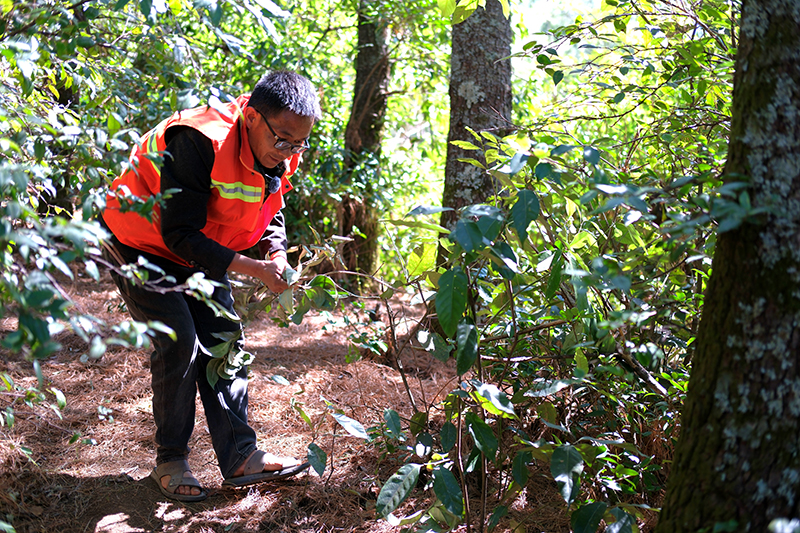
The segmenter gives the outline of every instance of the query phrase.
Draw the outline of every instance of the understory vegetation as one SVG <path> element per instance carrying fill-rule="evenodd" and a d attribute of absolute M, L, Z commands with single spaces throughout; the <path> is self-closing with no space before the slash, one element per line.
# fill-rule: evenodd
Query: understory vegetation
<path fill-rule="evenodd" d="M 456 143 L 475 154 L 469 161 L 495 177 L 495 195 L 460 211 L 454 229 L 438 226 L 447 119 L 447 17 L 469 2 L 409 3 L 375 2 L 392 20 L 394 72 L 382 159 L 363 164 L 364 181 L 343 181 L 343 135 L 352 92 L 355 6 L 350 2 L 311 1 L 290 8 L 265 0 L 22 2 L 0 1 L 0 103 L 0 206 L 2 347 L 29 360 L 39 385 L 24 388 L 2 373 L 2 432 L 15 424 L 15 412 L 30 403 L 61 409 L 71 400 L 48 382 L 46 361 L 62 349 L 54 337 L 67 329 L 84 340 L 84 361 L 100 359 L 110 345 L 141 349 L 157 324 L 107 323 L 72 306 L 54 278 L 80 272 L 98 280 L 106 267 L 99 256 L 104 233 L 94 221 L 109 186 L 142 132 L 178 108 L 223 101 L 251 87 L 265 69 L 294 68 L 323 88 L 324 118 L 315 128 L 287 214 L 294 287 L 276 298 L 245 282 L 239 289 L 240 317 L 249 323 L 265 312 L 290 329 L 310 314 L 365 312 L 375 320 L 353 321 L 348 363 L 372 353 L 401 373 L 411 409 L 388 409 L 371 419 L 355 420 L 340 406 L 329 405 L 330 415 L 345 431 L 399 466 L 378 483 L 377 515 L 408 532 L 518 530 L 505 517 L 529 484 L 532 465 L 547 465 L 575 533 L 649 531 L 660 507 L 680 417 L 716 236 L 757 214 L 740 186 L 723 185 L 738 4 L 719 0 L 691 3 L 606 0 L 579 13 L 558 13 L 538 31 L 535 12 L 511 5 L 516 34 L 513 124 L 503 131 L 478 131 Z M 344 194 L 361 195 L 367 179 L 382 219 L 380 267 L 373 273 L 343 273 L 336 258 L 345 238 L 336 234 L 337 203 Z M 402 360 L 408 352 L 425 353 L 440 365 L 455 364 L 458 377 L 442 401 L 427 402 L 411 391 Z M 399 297 L 426 310 L 413 326 L 402 330 L 391 302 Z M 312 442 L 307 451 L 313 469 L 323 477 L 331 452 Z M 181 289 L 205 297 L 212 285 L 200 277 Z M 314 432 L 319 423 L 297 403 L 292 406 Z M 152 208 L 152 201 L 132 204 L 144 214 Z M 419 505 L 410 512 L 403 504 L 411 495 Z M 447 262 L 435 263 L 440 248 Z"/>

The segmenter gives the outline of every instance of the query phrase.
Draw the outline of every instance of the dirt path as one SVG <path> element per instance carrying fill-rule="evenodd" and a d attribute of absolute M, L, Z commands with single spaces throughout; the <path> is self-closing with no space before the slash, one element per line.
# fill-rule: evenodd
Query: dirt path
<path fill-rule="evenodd" d="M 345 325 L 339 314 L 326 317 L 310 314 L 301 325 L 281 329 L 265 314 L 247 328 L 247 346 L 257 356 L 251 367 L 250 418 L 259 435 L 259 447 L 272 452 L 305 457 L 309 442 L 316 442 L 328 455 L 328 464 L 322 478 L 313 472 L 294 480 L 237 490 L 223 490 L 200 403 L 189 462 L 200 481 L 212 490 L 209 499 L 197 504 L 182 504 L 163 498 L 149 474 L 155 461 L 147 352 L 113 348 L 100 361 L 84 364 L 79 359 L 87 347 L 78 337 L 63 337 L 63 350 L 42 364 L 44 374 L 68 399 L 61 418 L 52 410 L 17 402 L 15 426 L 0 428 L 0 517 L 13 525 L 18 533 L 38 531 L 85 532 L 131 532 L 154 531 L 187 532 L 323 531 L 370 532 L 395 531 L 385 521 L 377 519 L 374 509 L 378 488 L 399 465 L 396 458 L 385 458 L 380 447 L 347 435 L 332 419 L 325 401 L 368 427 L 381 423 L 384 408 L 393 408 L 406 420 L 413 412 L 398 371 L 382 362 L 368 359 L 349 364 L 345 362 L 352 327 Z M 427 356 L 402 355 L 413 393 L 420 406 L 434 404 L 435 397 L 454 388 L 453 369 Z M 120 310 L 121 301 L 108 279 L 97 283 L 87 279 L 63 284 L 80 311 L 115 323 L 127 317 Z M 9 374 L 18 385 L 35 385 L 31 364 L 17 356 L 1 355 L 0 372 Z M 314 425 L 310 427 L 292 406 L 293 401 L 302 407 Z M 14 329 L 10 319 L 0 319 L 0 334 Z M 0 395 L 0 409 L 5 409 L 13 397 Z M 419 308 L 397 312 L 420 315 Z M 79 432 L 78 442 L 69 442 Z"/>

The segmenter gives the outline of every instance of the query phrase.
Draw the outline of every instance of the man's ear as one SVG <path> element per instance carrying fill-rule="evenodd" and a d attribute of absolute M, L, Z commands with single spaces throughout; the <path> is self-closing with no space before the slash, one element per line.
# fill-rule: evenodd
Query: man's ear
<path fill-rule="evenodd" d="M 252 107 L 247 106 L 241 111 L 243 111 L 246 127 L 247 125 L 248 130 L 253 127 L 258 117 L 259 113 Z"/>

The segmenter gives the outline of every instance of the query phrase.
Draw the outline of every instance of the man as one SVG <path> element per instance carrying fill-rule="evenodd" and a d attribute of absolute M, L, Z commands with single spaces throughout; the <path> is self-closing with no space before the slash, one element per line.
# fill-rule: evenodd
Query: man
<path fill-rule="evenodd" d="M 309 80 L 293 72 L 281 71 L 264 75 L 251 94 L 224 105 L 224 109 L 204 107 L 178 112 L 146 134 L 132 152 L 129 169 L 112 183 L 102 221 L 112 234 L 105 258 L 118 264 L 136 263 L 140 255 L 164 272 L 151 268 L 150 279 L 158 279 L 161 287 L 170 288 L 199 272 L 220 284 L 212 299 L 233 315 L 233 303 L 227 272 L 235 272 L 258 278 L 277 294 L 288 287 L 282 276 L 287 264 L 282 196 L 292 188 L 288 178 L 297 168 L 302 153 L 309 148 L 308 137 L 321 112 L 316 92 Z M 199 501 L 208 496 L 187 464 L 188 444 L 194 425 L 196 392 L 200 392 L 213 445 L 225 485 L 240 486 L 294 475 L 309 467 L 292 458 L 279 457 L 256 449 L 256 434 L 247 421 L 247 374 L 245 365 L 230 379 L 207 379 L 211 350 L 234 337 L 230 350 L 242 350 L 241 323 L 216 313 L 206 304 L 179 291 L 152 291 L 112 271 L 112 276 L 133 318 L 138 321 L 161 321 L 174 331 L 176 338 L 159 332 L 154 339 L 151 367 L 157 451 L 156 466 L 151 474 L 164 496 L 183 501 Z M 160 206 L 157 201 L 150 220 L 125 207 L 131 194 L 145 200 L 161 194 L 167 197 Z M 257 244 L 262 259 L 258 260 L 237 253 Z"/>

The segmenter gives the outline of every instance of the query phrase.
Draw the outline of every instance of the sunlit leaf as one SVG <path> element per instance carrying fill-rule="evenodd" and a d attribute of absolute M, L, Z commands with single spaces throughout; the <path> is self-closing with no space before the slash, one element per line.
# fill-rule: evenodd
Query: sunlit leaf
<path fill-rule="evenodd" d="M 410 494 L 416 485 L 419 475 L 421 465 L 410 463 L 403 466 L 385 482 L 378 496 L 376 504 L 376 511 L 380 516 L 385 517 L 396 509 Z"/>

